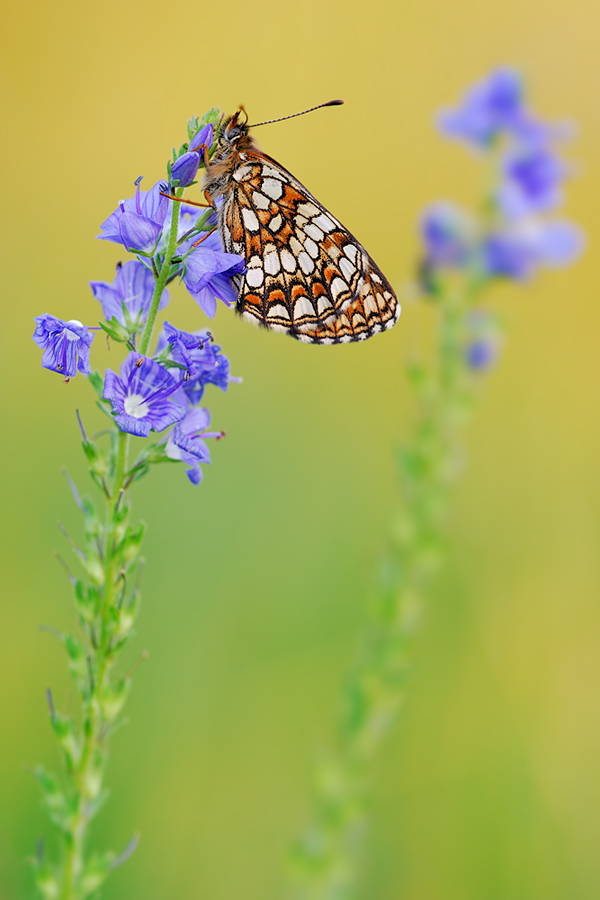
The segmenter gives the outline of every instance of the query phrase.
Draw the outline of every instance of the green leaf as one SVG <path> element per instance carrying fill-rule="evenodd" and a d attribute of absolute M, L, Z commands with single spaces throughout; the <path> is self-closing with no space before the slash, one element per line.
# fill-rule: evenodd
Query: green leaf
<path fill-rule="evenodd" d="M 218 107 L 211 107 L 202 117 L 194 134 L 207 124 L 211 123 L 216 130 L 220 124 L 223 117 L 223 111 Z"/>
<path fill-rule="evenodd" d="M 88 859 L 79 880 L 79 890 L 78 897 L 83 900 L 96 892 L 103 884 L 111 870 L 111 864 L 115 856 L 112 851 L 108 851 L 102 854 L 92 854 Z"/>
<path fill-rule="evenodd" d="M 187 127 L 187 132 L 189 141 L 191 141 L 193 137 L 199 129 L 199 121 L 197 116 L 193 116 L 188 120 Z"/>
<path fill-rule="evenodd" d="M 72 718 L 57 711 L 51 716 L 51 723 L 65 757 L 66 764 L 69 769 L 73 769 L 79 760 L 81 755 L 81 747 L 76 735 L 74 722 Z"/>
<path fill-rule="evenodd" d="M 34 877 L 36 885 L 42 897 L 46 900 L 55 900 L 59 897 L 60 891 L 60 886 L 56 871 L 54 867 L 48 863 L 34 859 L 30 859 L 29 862 L 34 872 Z"/>
<path fill-rule="evenodd" d="M 127 531 L 121 547 L 121 553 L 125 564 L 130 562 L 138 555 L 142 543 L 146 528 L 145 523 L 141 523 L 136 527 L 130 526 Z"/>
<path fill-rule="evenodd" d="M 82 441 L 82 445 L 90 466 L 91 473 L 101 478 L 108 473 L 108 465 L 105 453 L 97 448 L 94 442 L 89 441 Z"/>
<path fill-rule="evenodd" d="M 131 339 L 131 335 L 129 331 L 121 325 L 121 324 L 114 315 L 108 323 L 102 321 L 98 321 L 100 326 L 108 336 L 117 342 L 121 342 L 126 343 Z"/>
<path fill-rule="evenodd" d="M 64 794 L 57 778 L 53 773 L 49 772 L 42 766 L 37 766 L 34 773 L 42 789 L 42 802 L 52 822 L 63 832 L 67 830 L 70 816 L 70 811 Z"/>
<path fill-rule="evenodd" d="M 83 647 L 79 641 L 71 634 L 65 635 L 65 646 L 69 659 L 69 668 L 78 688 L 82 695 L 87 695 L 90 688 L 90 682 L 87 657 Z"/>
<path fill-rule="evenodd" d="M 77 606 L 82 620 L 88 624 L 94 622 L 99 609 L 100 600 L 99 593 L 94 586 L 86 586 L 80 579 L 75 586 L 75 593 Z"/>
<path fill-rule="evenodd" d="M 104 716 L 107 722 L 113 722 L 121 712 L 129 693 L 131 685 L 130 679 L 121 677 L 115 687 L 107 687 L 100 699 L 100 705 Z"/>
<path fill-rule="evenodd" d="M 104 382 L 102 377 L 98 371 L 93 371 L 88 377 L 88 381 L 92 386 L 100 400 L 104 399 L 103 398 Z"/>

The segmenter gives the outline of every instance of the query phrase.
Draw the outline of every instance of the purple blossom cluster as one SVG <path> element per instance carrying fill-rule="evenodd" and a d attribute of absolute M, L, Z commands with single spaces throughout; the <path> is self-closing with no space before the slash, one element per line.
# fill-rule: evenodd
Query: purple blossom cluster
<path fill-rule="evenodd" d="M 464 142 L 474 150 L 487 156 L 495 168 L 493 186 L 480 217 L 473 216 L 451 203 L 436 203 L 426 211 L 421 221 L 421 234 L 425 250 L 423 269 L 426 282 L 430 286 L 445 269 L 468 269 L 476 279 L 504 278 L 527 281 L 541 266 L 566 266 L 580 253 L 583 247 L 583 234 L 574 224 L 549 215 L 562 203 L 562 185 L 569 171 L 556 152 L 556 142 L 569 131 L 563 126 L 551 126 L 535 118 L 526 105 L 523 84 L 519 74 L 509 69 L 499 69 L 469 91 L 456 109 L 445 111 L 438 118 L 439 127 L 444 135 Z"/>
<path fill-rule="evenodd" d="M 153 354 L 147 353 L 156 313 L 166 307 L 170 297 L 165 285 L 179 279 L 209 319 L 215 316 L 218 298 L 228 307 L 236 303 L 237 293 L 231 279 L 245 270 L 243 257 L 225 252 L 217 230 L 214 209 L 203 210 L 177 201 L 194 181 L 213 145 L 213 128 L 221 113 L 215 109 L 205 116 L 212 121 L 189 120 L 188 140 L 167 166 L 168 181 L 159 181 L 147 191 L 140 189 L 141 177 L 136 180 L 134 197 L 119 202 L 113 213 L 102 223 L 99 238 L 117 243 L 136 256 L 123 264 L 119 263 L 113 281 L 91 281 L 90 286 L 104 317 L 99 326 L 111 339 L 126 344 L 129 351 L 118 372 L 107 369 L 101 394 L 103 408 L 112 415 L 119 430 L 140 437 L 148 437 L 152 431 L 161 433 L 154 456 L 185 462 L 189 479 L 197 485 L 202 477 L 200 464 L 211 462 L 205 439 L 222 437 L 223 432 L 209 432 L 210 411 L 199 407 L 207 385 L 212 384 L 226 391 L 232 379 L 228 359 L 206 329 L 190 334 L 165 321 Z M 47 314 L 37 317 L 33 339 L 43 351 L 42 365 L 70 379 L 78 373 L 91 375 L 90 350 L 96 328 L 73 319 L 68 322 Z"/>

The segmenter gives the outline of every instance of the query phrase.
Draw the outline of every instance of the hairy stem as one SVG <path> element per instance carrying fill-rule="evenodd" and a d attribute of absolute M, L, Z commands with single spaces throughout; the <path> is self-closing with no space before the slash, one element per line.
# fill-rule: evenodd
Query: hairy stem
<path fill-rule="evenodd" d="M 121 432 L 117 436 L 112 489 L 105 502 L 104 539 L 102 543 L 103 561 L 103 581 L 97 620 L 97 632 L 89 654 L 90 676 L 89 688 L 83 700 L 83 725 L 79 756 L 69 773 L 72 801 L 72 814 L 64 834 L 65 844 L 62 868 L 61 900 L 82 900 L 88 893 L 81 881 L 84 865 L 84 847 L 88 825 L 102 790 L 103 763 L 110 721 L 105 712 L 105 696 L 116 651 L 112 639 L 111 616 L 116 603 L 117 584 L 120 574 L 118 570 L 119 554 L 117 543 L 119 523 L 117 518 L 127 463 L 128 434 Z"/>
<path fill-rule="evenodd" d="M 171 201 L 172 205 L 170 231 L 164 258 L 156 282 L 148 315 L 140 343 L 139 350 L 140 354 L 146 354 L 151 340 L 161 298 L 171 270 L 171 262 L 175 254 L 177 243 L 177 235 L 181 203 Z M 185 189 L 176 189 L 174 193 L 176 197 L 181 197 Z"/>
<path fill-rule="evenodd" d="M 414 433 L 400 454 L 400 482 L 403 505 L 394 526 L 392 539 L 372 601 L 359 664 L 346 683 L 335 749 L 317 768 L 313 822 L 294 852 L 294 896 L 300 900 L 345 900 L 355 896 L 367 818 L 367 809 L 374 764 L 378 750 L 395 721 L 404 698 L 412 642 L 421 617 L 423 605 L 442 550 L 449 491 L 456 477 L 465 422 L 473 392 L 473 378 L 464 364 L 465 318 L 475 293 L 469 286 L 460 294 L 441 293 L 437 301 L 439 320 L 437 347 L 432 364 L 409 370 L 409 378 L 416 396 L 418 412 Z"/>

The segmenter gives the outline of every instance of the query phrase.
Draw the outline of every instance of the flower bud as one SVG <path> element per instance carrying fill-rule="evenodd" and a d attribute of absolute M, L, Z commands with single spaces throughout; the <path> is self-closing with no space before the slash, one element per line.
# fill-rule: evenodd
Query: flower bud
<path fill-rule="evenodd" d="M 209 150 L 213 142 L 213 126 L 209 123 L 201 128 L 192 139 L 189 145 L 189 151 L 199 150 L 202 145 L 205 144 Z"/>
<path fill-rule="evenodd" d="M 171 169 L 171 181 L 174 183 L 178 181 L 178 186 L 183 188 L 192 184 L 197 174 L 200 162 L 200 156 L 198 152 L 191 151 L 185 153 L 174 162 Z"/>

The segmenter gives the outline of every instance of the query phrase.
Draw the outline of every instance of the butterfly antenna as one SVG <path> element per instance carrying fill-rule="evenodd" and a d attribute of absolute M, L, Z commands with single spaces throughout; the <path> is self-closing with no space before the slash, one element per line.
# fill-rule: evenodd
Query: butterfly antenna
<path fill-rule="evenodd" d="M 344 101 L 340 99 L 336 99 L 319 105 L 295 114 L 290 115 L 247 126 L 250 127 L 257 127 L 261 125 L 270 124 L 302 115 L 316 110 L 320 108 L 332 106 L 343 105 Z"/>

